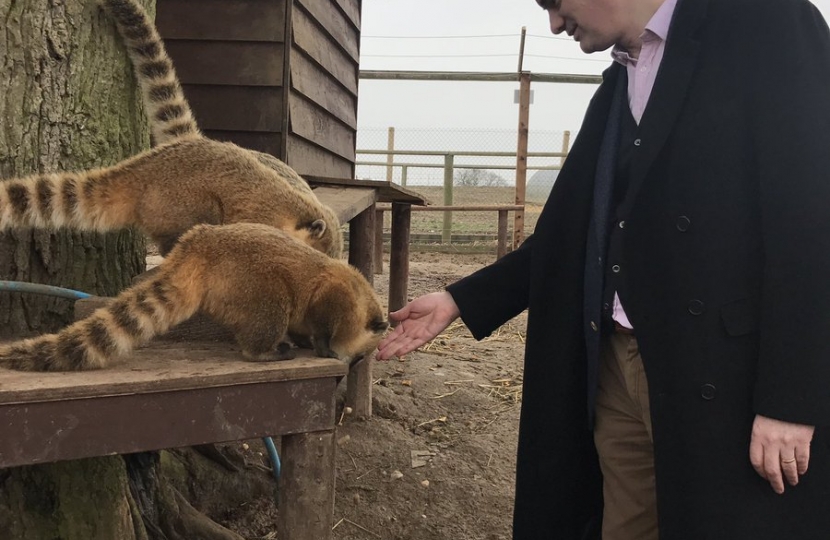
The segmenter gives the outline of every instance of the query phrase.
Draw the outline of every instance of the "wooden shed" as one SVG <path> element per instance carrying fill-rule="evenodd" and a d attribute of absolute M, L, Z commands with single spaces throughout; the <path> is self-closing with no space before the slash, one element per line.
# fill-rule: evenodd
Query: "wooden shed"
<path fill-rule="evenodd" d="M 231 141 L 242 146 L 266 152 L 283 160 L 303 175 L 353 179 L 356 142 L 361 0 L 157 0 L 157 25 L 175 65 L 201 129 L 211 138 Z"/>

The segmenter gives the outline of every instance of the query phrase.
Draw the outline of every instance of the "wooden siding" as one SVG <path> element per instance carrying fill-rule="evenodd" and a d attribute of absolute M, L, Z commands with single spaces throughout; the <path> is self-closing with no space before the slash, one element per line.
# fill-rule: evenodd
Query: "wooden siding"
<path fill-rule="evenodd" d="M 270 153 L 284 160 L 302 174 L 348 178 L 353 178 L 355 157 L 361 4 L 360 0 L 157 0 L 157 22 L 199 124 L 207 136 Z M 290 26 L 291 37 L 286 44 L 286 21 Z"/>
<path fill-rule="evenodd" d="M 231 41 L 251 41 L 284 42 L 285 12 L 284 1 L 258 0 L 158 0 L 156 23 L 160 33 L 166 41 L 176 39 Z"/>

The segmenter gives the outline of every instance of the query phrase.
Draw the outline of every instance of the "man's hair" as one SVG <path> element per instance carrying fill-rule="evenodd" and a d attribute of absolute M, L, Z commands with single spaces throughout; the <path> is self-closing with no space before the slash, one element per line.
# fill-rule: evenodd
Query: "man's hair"
<path fill-rule="evenodd" d="M 536 0 L 539 6 L 546 10 L 551 9 L 558 9 L 558 8 L 562 0 Z"/>

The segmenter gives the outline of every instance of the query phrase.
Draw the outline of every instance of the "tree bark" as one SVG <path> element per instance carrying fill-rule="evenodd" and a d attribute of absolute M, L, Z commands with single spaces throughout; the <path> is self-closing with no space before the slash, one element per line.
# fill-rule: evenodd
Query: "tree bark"
<path fill-rule="evenodd" d="M 20 177 L 39 172 L 86 169 L 114 163 L 149 147 L 149 134 L 139 94 L 120 40 L 95 2 L 84 0 L 0 0 L 0 16 L 4 30 L 0 35 L 0 178 Z M 100 295 L 113 295 L 130 284 L 130 279 L 145 269 L 145 237 L 132 229 L 104 235 L 63 231 L 12 231 L 0 235 L 0 279 L 57 285 Z M 0 338 L 56 331 L 72 319 L 72 302 L 47 296 L 0 293 Z"/>

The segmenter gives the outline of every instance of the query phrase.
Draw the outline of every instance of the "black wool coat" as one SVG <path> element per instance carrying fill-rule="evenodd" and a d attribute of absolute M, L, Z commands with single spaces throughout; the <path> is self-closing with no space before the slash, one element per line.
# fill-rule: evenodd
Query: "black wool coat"
<path fill-rule="evenodd" d="M 660 534 L 661 540 L 827 540 L 830 536 L 830 306 L 830 32 L 817 10 L 805 0 L 679 0 L 659 72 L 639 129 L 627 198 L 617 217 L 626 220 L 621 265 L 628 295 L 621 299 L 637 334 L 650 389 Z M 590 104 L 583 125 L 534 231 L 520 248 L 494 264 L 448 287 L 472 333 L 480 339 L 525 308 L 529 309 L 514 521 L 514 540 L 561 540 L 597 538 L 602 506 L 601 478 L 587 416 L 585 325 L 583 319 L 584 260 L 596 162 L 616 79 L 624 68 L 613 64 Z M 751 468 L 749 457 L 750 430 L 755 414 L 816 426 L 809 472 L 781 497 Z"/>

